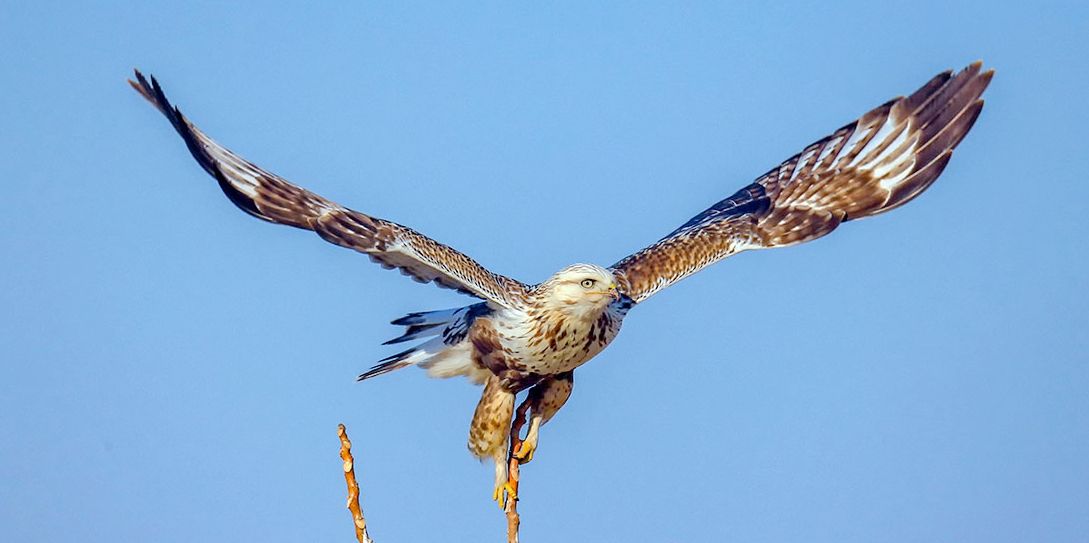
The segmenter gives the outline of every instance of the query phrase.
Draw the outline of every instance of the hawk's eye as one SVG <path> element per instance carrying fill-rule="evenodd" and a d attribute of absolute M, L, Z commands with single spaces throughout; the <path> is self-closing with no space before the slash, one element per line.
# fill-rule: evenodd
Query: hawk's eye
<path fill-rule="evenodd" d="M 583 279 L 580 284 L 584 288 L 588 288 L 586 289 L 592 288 L 595 283 L 595 279 Z"/>

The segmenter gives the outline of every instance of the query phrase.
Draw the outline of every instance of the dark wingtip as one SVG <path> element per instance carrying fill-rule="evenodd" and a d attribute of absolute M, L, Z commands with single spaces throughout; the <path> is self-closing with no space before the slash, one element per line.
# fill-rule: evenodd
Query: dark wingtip
<path fill-rule="evenodd" d="M 188 134 L 189 130 L 179 109 L 170 103 L 155 76 L 150 76 L 150 81 L 139 69 L 134 69 L 134 74 L 136 81 L 128 80 L 129 84 L 165 116 L 179 133 L 188 143 L 192 136 Z"/>
<path fill-rule="evenodd" d="M 147 100 L 166 116 L 177 129 L 181 131 L 178 125 L 180 118 L 180 113 L 176 108 L 172 108 L 156 78 L 150 75 L 150 82 L 146 76 L 138 69 L 134 69 L 133 72 L 136 80 L 127 80 L 131 87 Z"/>
<path fill-rule="evenodd" d="M 140 70 L 133 68 L 133 76 L 135 77 L 136 81 L 132 79 L 126 79 L 127 83 L 135 90 L 143 94 L 141 87 L 143 82 L 145 81 L 144 77 Z"/>
<path fill-rule="evenodd" d="M 151 86 L 142 72 L 138 69 L 134 69 L 133 72 L 135 80 L 131 79 L 126 80 L 131 87 L 143 97 L 158 108 L 159 106 L 154 96 Z"/>
<path fill-rule="evenodd" d="M 995 74 L 995 70 L 993 69 L 989 69 L 978 76 L 983 81 L 982 85 L 984 90 L 988 87 L 992 80 Z"/>
<path fill-rule="evenodd" d="M 208 173 L 219 180 L 222 184 L 224 180 L 215 163 L 200 144 L 179 108 L 171 103 L 154 75 L 150 75 L 150 81 L 138 70 L 134 70 L 137 82 L 128 81 L 138 92 L 161 112 L 170 122 L 177 132 L 183 139 L 194 158 Z"/>
<path fill-rule="evenodd" d="M 192 156 L 206 172 L 215 178 L 220 188 L 231 202 L 251 216 L 270 222 L 275 222 L 261 212 L 253 198 L 243 193 L 230 182 L 220 168 L 218 163 L 208 153 L 178 107 L 170 103 L 157 79 L 153 75 L 147 77 L 137 69 L 133 69 L 136 81 L 129 80 L 130 85 L 161 112 L 170 122 L 185 143 Z"/>

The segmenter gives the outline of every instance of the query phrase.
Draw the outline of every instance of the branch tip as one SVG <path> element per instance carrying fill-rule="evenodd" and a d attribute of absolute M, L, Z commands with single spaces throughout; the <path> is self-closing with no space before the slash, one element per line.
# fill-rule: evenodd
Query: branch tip
<path fill-rule="evenodd" d="M 340 443 L 340 456 L 343 462 L 343 470 L 348 492 L 347 501 L 347 507 L 352 515 L 357 539 L 359 543 L 374 543 L 367 531 L 367 526 L 359 502 L 359 489 L 354 470 L 354 460 L 351 453 L 351 442 L 347 434 L 345 424 L 338 424 L 337 432 Z"/>

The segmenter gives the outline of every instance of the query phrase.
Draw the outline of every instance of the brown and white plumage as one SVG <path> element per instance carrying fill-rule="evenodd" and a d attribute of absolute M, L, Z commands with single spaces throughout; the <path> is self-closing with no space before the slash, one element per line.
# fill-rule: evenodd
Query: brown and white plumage
<path fill-rule="evenodd" d="M 607 268 L 588 264 L 571 265 L 538 285 L 528 285 L 488 270 L 466 255 L 399 224 L 351 210 L 299 187 L 246 161 L 207 137 L 168 102 L 160 86 L 137 71 L 132 86 L 168 118 L 199 164 L 214 177 L 230 200 L 246 212 L 263 220 L 313 231 L 329 242 L 367 254 L 372 260 L 424 282 L 432 282 L 482 299 L 479 303 L 447 310 L 413 313 L 392 322 L 406 331 L 386 344 L 420 340 L 424 342 L 391 356 L 360 376 L 360 380 L 412 365 L 421 366 L 437 377 L 465 376 L 485 386 L 471 425 L 469 447 L 473 455 L 496 458 L 498 494 L 505 479 L 506 430 L 510 421 L 515 394 L 528 388 L 532 407 L 531 426 L 523 447 L 517 454 L 528 461 L 536 447 L 539 428 L 561 408 L 573 389 L 573 370 L 598 354 L 615 338 L 629 309 L 655 293 L 714 262 L 749 249 L 783 247 L 819 238 L 847 221 L 883 213 L 914 199 L 935 181 L 982 110 L 982 94 L 994 74 L 975 63 L 960 72 L 939 74 L 910 96 L 893 99 L 811 145 L 729 197 L 703 211 L 659 241 Z"/>
<path fill-rule="evenodd" d="M 136 81 L 129 81 L 132 87 L 164 114 L 184 140 L 197 162 L 214 177 L 230 200 L 247 213 L 266 221 L 314 231 L 326 241 L 367 254 L 374 261 L 390 269 L 394 268 L 420 282 L 431 282 L 508 307 L 520 303 L 527 289 L 526 285 L 488 270 L 469 257 L 404 226 L 349 209 L 290 183 L 283 179 L 258 167 L 215 142 L 186 119 L 177 108 L 171 105 L 154 77 L 149 81 L 137 70 Z"/>
<path fill-rule="evenodd" d="M 993 71 L 982 72 L 978 61 L 955 75 L 949 71 L 939 74 L 910 96 L 893 99 L 812 144 L 728 198 L 721 201 L 696 216 L 658 242 L 612 265 L 628 295 L 638 303 L 665 287 L 721 259 L 748 249 L 783 247 L 816 239 L 831 232 L 843 222 L 879 214 L 901 206 L 919 195 L 935 181 L 948 162 L 952 152 L 973 125 L 983 106 L 982 94 L 993 76 Z"/>

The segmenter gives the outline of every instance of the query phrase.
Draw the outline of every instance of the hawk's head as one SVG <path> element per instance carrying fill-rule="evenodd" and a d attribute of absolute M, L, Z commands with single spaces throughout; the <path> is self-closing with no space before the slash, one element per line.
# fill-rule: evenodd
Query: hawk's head
<path fill-rule="evenodd" d="M 590 264 L 574 264 L 561 270 L 536 288 L 540 299 L 547 309 L 559 311 L 574 316 L 593 317 L 615 300 L 619 299 L 616 280 L 612 272 L 599 266 Z"/>

